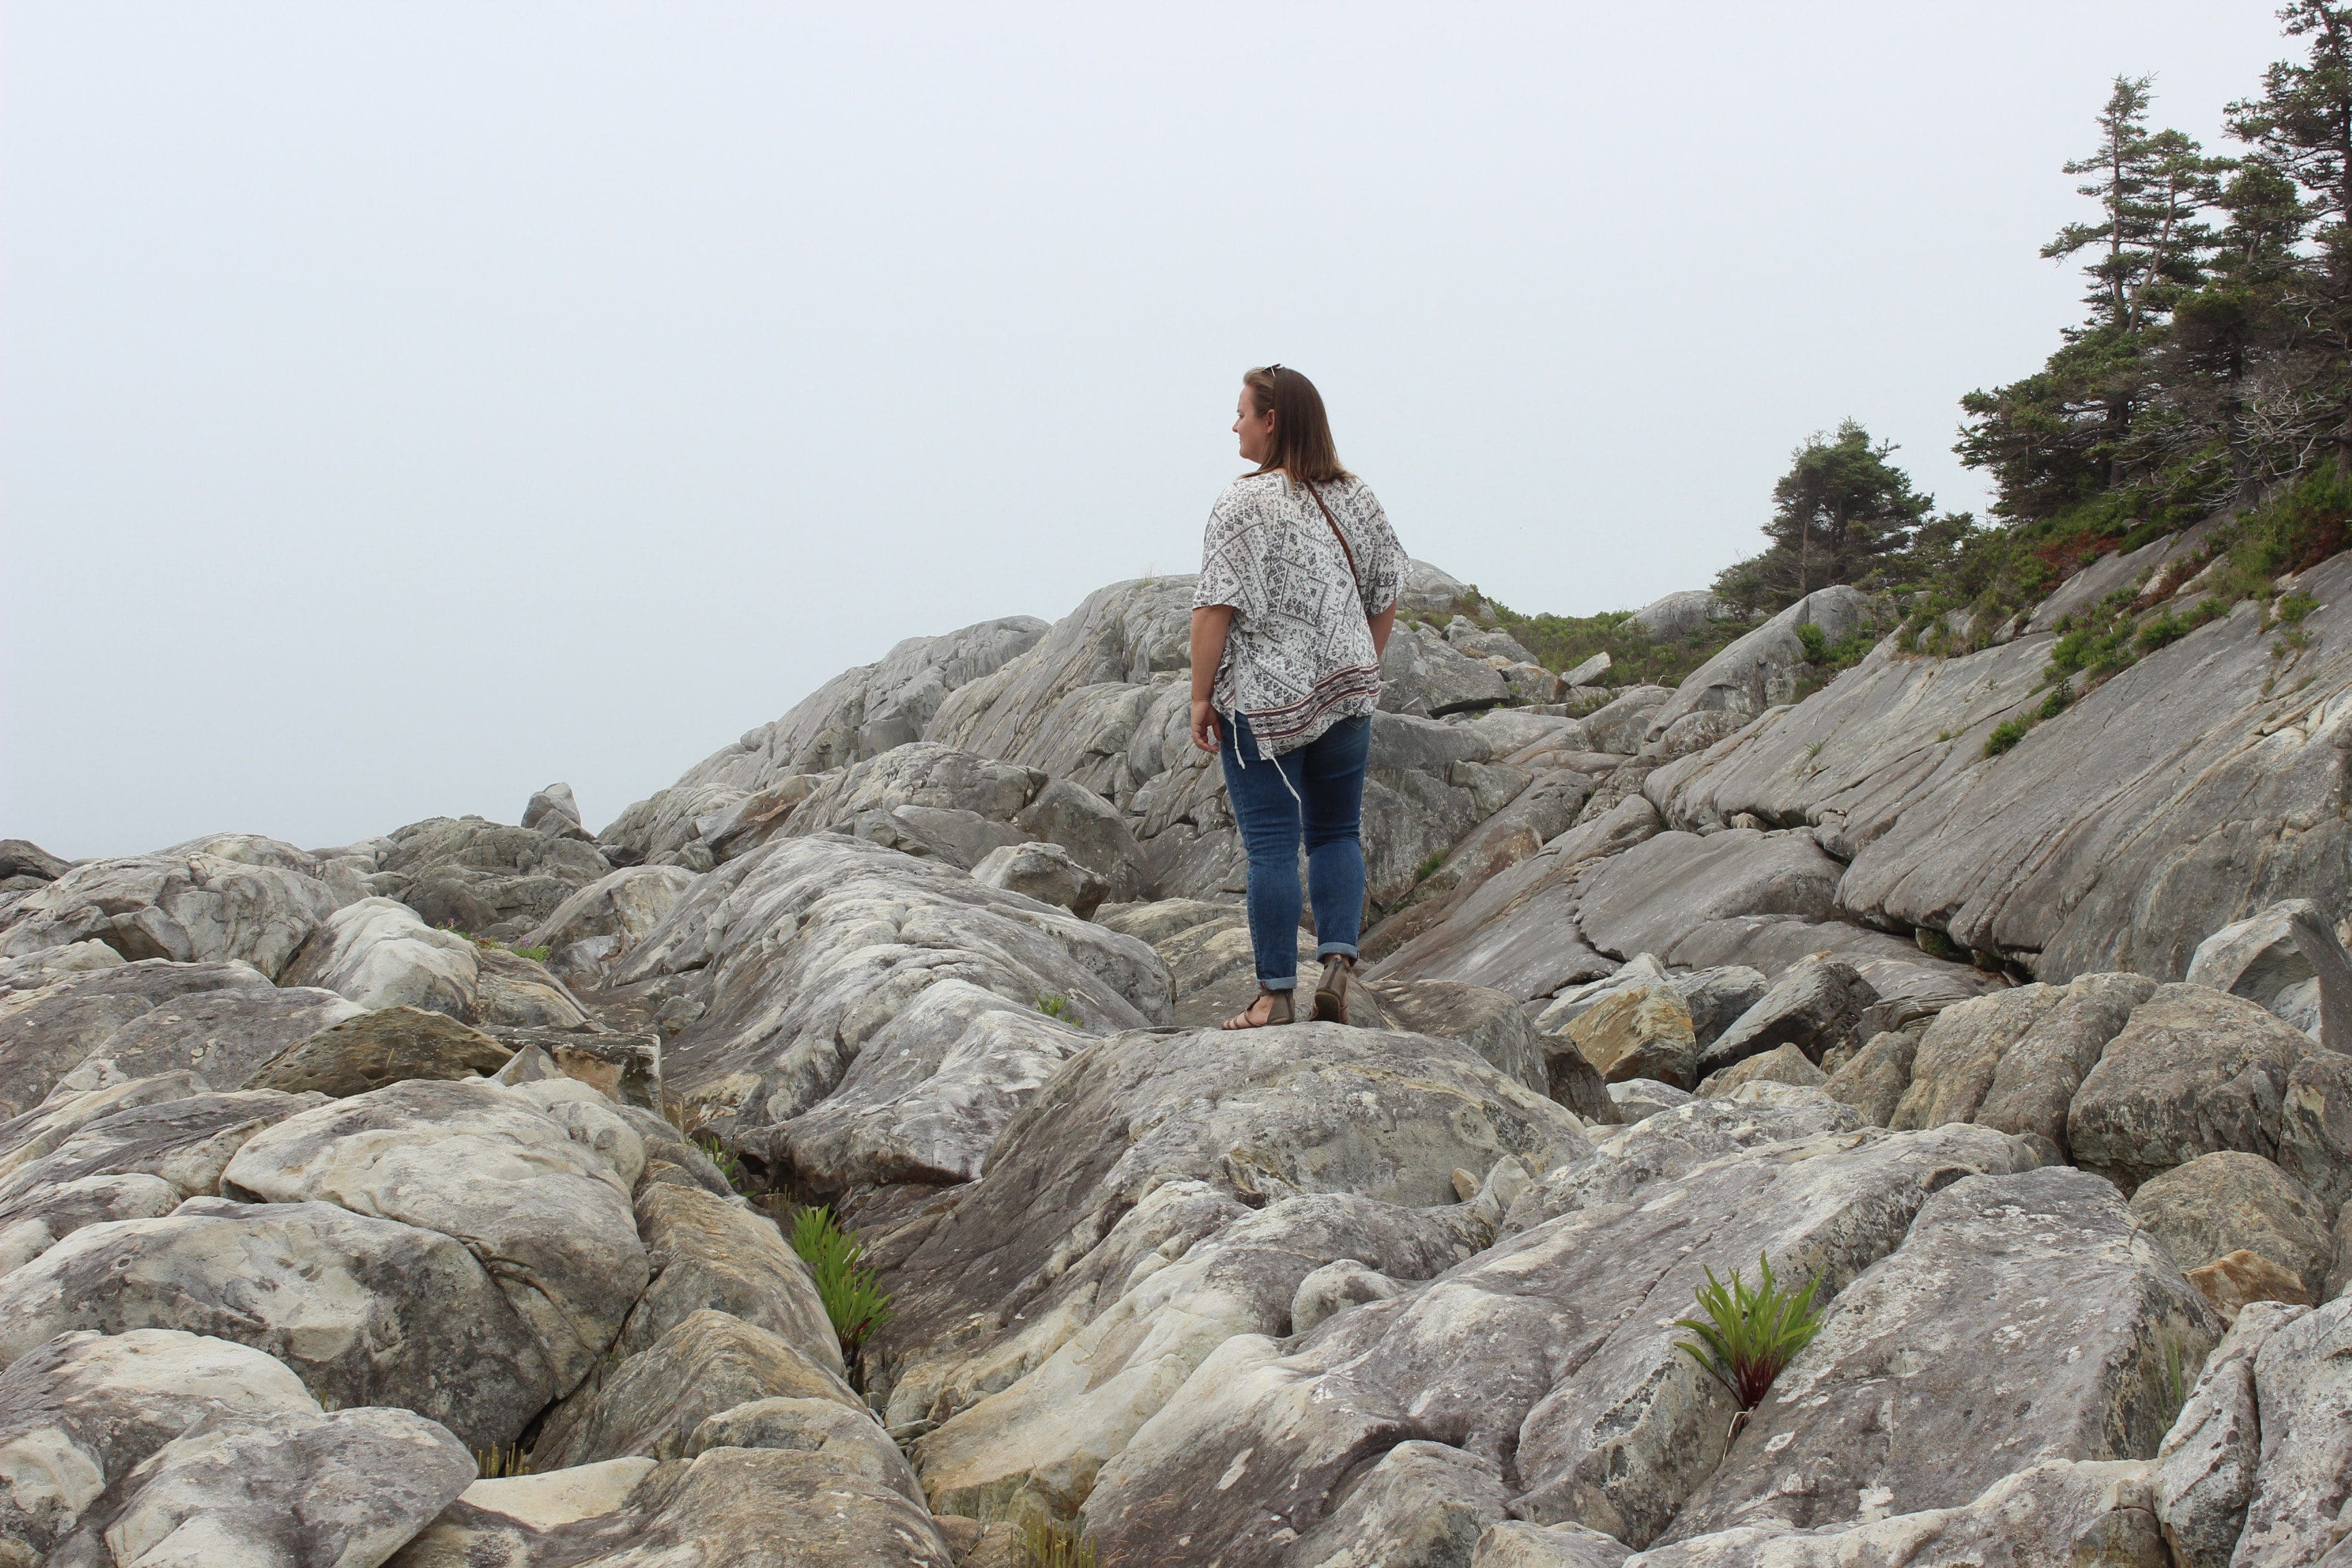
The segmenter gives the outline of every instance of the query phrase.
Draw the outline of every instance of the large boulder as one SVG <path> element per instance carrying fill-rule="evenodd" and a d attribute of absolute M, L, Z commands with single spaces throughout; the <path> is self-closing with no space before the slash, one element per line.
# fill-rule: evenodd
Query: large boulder
<path fill-rule="evenodd" d="M 344 1098 L 414 1079 L 444 1079 L 494 1076 L 508 1065 L 514 1053 L 493 1037 L 442 1013 L 396 1005 L 368 1012 L 353 1007 L 344 1018 L 290 1046 L 250 1076 L 256 1087 Z"/>
<path fill-rule="evenodd" d="M 2214 1150 L 2233 1149 L 2276 1160 L 2281 1156 L 2281 1111 L 2292 1070 L 2316 1048 L 2309 1038 L 2252 1002 L 2200 985 L 2164 985 L 2139 1005 L 2084 1079 L 2069 1109 L 2066 1139 L 2076 1164 L 2109 1176 L 2128 1193 L 2148 1178 Z"/>
<path fill-rule="evenodd" d="M 2141 1184 L 2129 1203 L 2132 1218 L 2167 1250 L 2184 1271 L 2196 1270 L 2240 1249 L 2256 1252 L 2300 1281 L 2306 1300 L 2320 1300 L 2334 1255 L 2330 1214 L 2300 1182 L 2255 1154 L 2221 1150 L 2194 1159 Z"/>
<path fill-rule="evenodd" d="M 1398 626 L 1381 654 L 1380 707 L 1385 710 L 1429 718 L 1490 709 L 1511 700 L 1511 689 L 1502 675 L 1481 658 L 1452 646 L 1443 634 L 1423 625 Z"/>
<path fill-rule="evenodd" d="M 2255 916 L 2229 925 L 2200 943 L 2189 962 L 2185 980 L 2249 998 L 2320 1039 L 2335 1050 L 2352 1050 L 2352 962 L 2320 907 L 2307 899 L 2282 900 Z"/>
<path fill-rule="evenodd" d="M 858 841 L 829 835 L 782 840 L 702 877 L 656 931 L 644 939 L 616 979 L 625 985 L 665 981 L 703 1009 L 670 1043 L 664 1058 L 665 1091 L 688 1102 L 695 1120 L 746 1146 L 817 1105 L 840 1086 L 865 1044 L 934 983 L 955 978 L 1022 1007 L 1057 996 L 1088 1034 L 1160 1022 L 1169 1015 L 1167 973 L 1150 947 L 1057 910 L 979 884 L 960 870 Z"/>
<path fill-rule="evenodd" d="M 2221 1334 L 2221 1324 L 2168 1257 L 2137 1231 L 2111 1184 L 2086 1173 L 2057 1167 L 1962 1180 L 1926 1202 L 1900 1247 L 1842 1290 L 1813 1342 L 1788 1365 L 1713 1473 L 1675 1516 L 1671 1539 L 1747 1526 L 1807 1529 L 1963 1504 L 2007 1475 L 2049 1460 L 2150 1458 L 2176 1413 L 2165 1386 L 2165 1367 L 2195 1368 Z"/>
<path fill-rule="evenodd" d="M 429 819 L 394 831 L 370 886 L 415 910 L 428 925 L 503 941 L 514 941 L 547 919 L 572 894 L 601 879 L 613 868 L 593 844 L 569 835 L 498 824 L 470 817 Z"/>
<path fill-rule="evenodd" d="M 704 1191 L 670 1183 L 648 1183 L 634 1205 L 638 1227 L 654 1275 L 625 1322 L 617 1347 L 626 1356 L 649 1348 L 673 1327 L 700 1310 L 723 1311 L 785 1340 L 814 1364 L 837 1375 L 845 1370 L 839 1344 L 808 1267 L 787 1244 L 773 1220 Z"/>
<path fill-rule="evenodd" d="M 565 987 L 536 962 L 494 945 L 478 943 L 449 931 L 428 926 L 411 907 L 388 898 L 371 897 L 339 910 L 313 932 L 287 971 L 287 984 L 321 986 L 372 1010 L 408 1005 L 474 1023 L 577 1029 L 589 1024 L 585 1010 Z"/>
<path fill-rule="evenodd" d="M 2208 1359 L 2158 1450 L 2158 1512 L 2178 1568 L 2226 1568 L 2236 1548 L 2255 1485 L 2263 1450 L 2255 1371 L 2259 1351 L 2273 1331 L 2303 1316 L 2305 1307 L 2257 1302 L 2243 1311 Z"/>
<path fill-rule="evenodd" d="M 109 1489 L 47 1561 L 57 1568 L 115 1568 L 126 1561 L 145 1563 L 227 1562 L 286 1564 L 379 1563 L 434 1520 L 475 1479 L 476 1460 L 444 1426 L 404 1410 L 367 1408 L 326 1413 L 295 1410 L 202 1418 Z"/>
<path fill-rule="evenodd" d="M 1660 833 L 1610 860 L 1597 874 L 1580 903 L 1578 919 L 1586 938 L 1601 951 L 1627 958 L 1640 952 L 1652 952 L 1670 964 L 1701 965 L 1751 962 L 1740 949 L 1754 916 L 1776 916 L 1795 922 L 1816 923 L 1833 919 L 1842 868 L 1806 834 L 1734 829 L 1706 837 L 1679 833 Z M 1786 965 L 1758 963 L 1770 973 Z"/>
<path fill-rule="evenodd" d="M 1628 616 L 1628 626 L 1637 626 L 1655 639 L 1687 638 L 1706 631 L 1716 623 L 1744 618 L 1740 608 L 1703 589 L 1667 594 Z"/>
<path fill-rule="evenodd" d="M 533 1451 L 534 1465 L 553 1469 L 636 1454 L 661 1459 L 679 1458 L 692 1436 L 709 1417 L 754 1400 L 781 1397 L 828 1399 L 862 1414 L 863 1405 L 835 1372 L 806 1356 L 789 1341 L 730 1313 L 706 1309 L 688 1314 L 646 1347 L 550 1412 Z"/>
<path fill-rule="evenodd" d="M 615 870 L 573 893 L 517 942 L 518 947 L 547 949 L 550 965 L 561 971 L 571 967 L 564 960 L 572 950 L 592 942 L 603 944 L 588 958 L 592 966 L 614 960 L 657 926 L 694 879 L 695 874 L 680 866 L 635 866 Z"/>
<path fill-rule="evenodd" d="M 0 1542 L 43 1554 L 75 1529 L 85 1509 L 191 1426 L 214 1418 L 318 1412 L 317 1403 L 294 1373 L 272 1357 L 243 1345 L 171 1330 L 140 1329 L 120 1333 L 68 1332 L 17 1357 L 0 1376 Z"/>
<path fill-rule="evenodd" d="M 667 1464 L 634 1458 L 570 1470 L 478 1483 L 393 1561 L 393 1568 L 478 1568 L 482 1563 L 690 1563 L 716 1568 L 949 1568 L 955 1560 L 929 1512 L 856 1462 L 832 1453 L 721 1447 Z"/>
<path fill-rule="evenodd" d="M 335 1203 L 359 1215 L 440 1233 L 464 1244 L 492 1275 L 517 1316 L 529 1325 L 562 1394 L 599 1365 L 650 1274 L 633 1217 L 630 1194 L 643 1165 L 642 1141 L 614 1113 L 580 1101 L 543 1106 L 532 1092 L 472 1080 L 413 1080 L 329 1103 L 278 1123 L 245 1143 L 220 1177 L 225 1195 L 268 1204 Z M 612 1141 L 604 1149 L 589 1141 L 601 1131 Z"/>
<path fill-rule="evenodd" d="M 176 1007 L 207 994 L 234 991 L 251 996 L 257 1012 L 276 1010 L 268 978 L 241 961 L 182 963 L 165 960 L 144 960 L 59 976 L 34 988 L 0 995 L 0 1112 L 14 1116 L 39 1103 L 59 1082 L 93 1058 L 103 1058 L 115 1036 L 160 1007 Z M 166 1037 L 181 1035 L 175 1027 L 156 1032 Z M 110 1082 L 126 1075 L 103 1074 Z"/>
<path fill-rule="evenodd" d="M 1696 1070 L 1703 1076 L 1723 1071 L 1753 1057 L 1785 1046 L 1793 1047 L 1816 1067 L 1832 1052 L 1858 1046 L 1864 1037 L 1864 1015 L 1878 1000 L 1877 992 L 1851 963 L 1822 954 L 1803 960 L 1785 972 L 1749 1009 L 1734 1020 L 1699 1054 Z"/>
<path fill-rule="evenodd" d="M 2319 1562 L 2341 1540 L 2340 1516 L 2346 1495 L 2345 1477 L 2352 1471 L 2352 1424 L 2344 1417 L 2352 1405 L 2352 1298 L 2341 1298 L 2308 1311 L 2273 1307 L 2260 1310 L 2273 1316 L 2254 1358 L 2253 1381 L 2260 1446 L 2259 1467 L 2231 1562 L 2238 1568 L 2275 1568 Z"/>
<path fill-rule="evenodd" d="M 1443 1445 L 1466 1457 L 1452 1484 L 1418 1473 L 1485 1528 L 1509 1511 L 1538 1524 L 1577 1520 L 1641 1545 L 1656 1536 L 1715 1463 L 1732 1412 L 1729 1400 L 1673 1344 L 1703 1269 L 1771 1252 L 1791 1276 L 1819 1273 L 1832 1294 L 1898 1244 L 1928 1193 L 1968 1173 L 2007 1173 L 2015 1155 L 2009 1139 L 1984 1129 L 1960 1128 L 1910 1134 L 1837 1133 L 1767 1146 L 1633 1187 L 1633 1202 L 1609 1192 L 1510 1238 L 1417 1289 L 1341 1314 L 1298 1341 L 1247 1334 L 1226 1341 L 1101 1472 L 1081 1512 L 1110 1563 L 1210 1564 L 1280 1529 L 1306 1536 L 1348 1508 L 1347 1487 L 1383 1453 L 1407 1441 Z M 1470 1479 L 1507 1468 L 1516 1480 L 1507 1500 Z M 1379 1542 L 1359 1542 L 1360 1562 L 1402 1562 Z M 1660 1116 L 1619 1134 L 1631 1142 Z"/>
<path fill-rule="evenodd" d="M 217 1089 L 243 1088 L 263 1066 L 302 1039 L 361 1014 L 358 1005 L 331 992 L 319 988 L 234 986 L 168 1000 L 115 1032 L 84 1061 L 85 1068 L 103 1061 L 106 1076 L 130 1079 L 184 1069 L 195 1073 Z"/>
<path fill-rule="evenodd" d="M 289 1366 L 319 1399 L 338 1408 L 373 1405 L 400 1405 L 440 1422 L 471 1448 L 510 1444 L 554 1393 L 554 1380 L 537 1341 L 471 1252 L 447 1237 L 319 1203 L 249 1205 L 200 1197 L 166 1217 L 88 1226 L 0 1280 L 0 1362 L 12 1365 L 60 1334 L 90 1329 L 111 1336 L 142 1329 L 174 1329 L 253 1346 Z"/>
<path fill-rule="evenodd" d="M 1743 723 L 1771 707 L 1793 701 L 1808 665 L 1807 650 L 1797 628 L 1811 625 L 1830 645 L 1869 628 L 1872 605 L 1868 596 L 1850 586 L 1839 585 L 1814 591 L 1738 639 L 1685 678 L 1651 716 L 1650 735 L 1662 735 L 1677 721 L 1700 711 L 1719 711 Z"/>
<path fill-rule="evenodd" d="M 87 1225 L 157 1217 L 172 1213 L 186 1198 L 184 1193 L 162 1177 L 143 1173 L 91 1175 L 44 1184 L 0 1209 L 0 1274 L 5 1274 L 39 1256 L 58 1240 Z"/>
<path fill-rule="evenodd" d="M 194 840 L 153 854 L 90 861 L 75 867 L 20 900 L 0 936 L 0 957 L 22 956 L 88 940 L 100 940 L 130 960 L 163 959 L 182 963 L 247 961 L 274 981 L 309 934 L 333 910 L 362 894 L 357 880 L 289 844 L 257 837 L 223 835 Z"/>
<path fill-rule="evenodd" d="M 215 1194 L 226 1166 L 245 1144 L 262 1131 L 321 1103 L 319 1096 L 252 1089 L 221 1094 L 197 1093 L 115 1108 L 79 1125 L 48 1152 L 9 1169 L 0 1179 L 0 1216 L 16 1218 L 19 1205 L 39 1200 L 54 1186 L 94 1176 L 152 1175 L 169 1184 L 184 1198 Z"/>

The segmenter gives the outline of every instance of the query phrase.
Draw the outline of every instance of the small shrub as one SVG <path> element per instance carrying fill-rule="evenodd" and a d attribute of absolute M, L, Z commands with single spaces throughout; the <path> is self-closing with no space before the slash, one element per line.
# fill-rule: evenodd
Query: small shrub
<path fill-rule="evenodd" d="M 2037 712 L 2036 719 L 2044 721 L 2054 718 L 2071 705 L 2074 697 L 2071 686 L 2067 682 L 2062 681 L 2052 688 Z"/>
<path fill-rule="evenodd" d="M 517 955 L 535 963 L 544 963 L 550 955 L 551 950 L 549 946 L 541 945 L 531 947 L 517 947 L 507 950 Z"/>
<path fill-rule="evenodd" d="M 1989 758 L 1996 757 L 2006 752 L 2021 742 L 2031 727 L 2030 721 L 2022 718 L 2012 718 L 1999 724 L 1989 734 L 1984 746 L 1984 755 Z"/>
<path fill-rule="evenodd" d="M 1038 1011 L 1046 1016 L 1076 1026 L 1079 1021 L 1067 994 L 1045 993 L 1035 996 L 1034 1004 Z"/>
<path fill-rule="evenodd" d="M 1024 1514 L 1015 1528 L 1011 1556 L 1012 1568 L 1097 1568 L 1098 1561 L 1097 1545 L 1076 1524 L 1055 1519 L 1042 1509 L 1033 1509 Z"/>
<path fill-rule="evenodd" d="M 828 1206 L 802 1209 L 795 1217 L 791 1236 L 793 1247 L 810 1267 L 820 1297 L 845 1352 L 852 1352 L 890 1317 L 889 1297 L 876 1287 L 873 1270 L 862 1266 L 863 1245 L 839 1226 Z"/>
<path fill-rule="evenodd" d="M 1445 856 L 1441 852 L 1432 854 L 1423 859 L 1416 868 L 1414 879 L 1416 884 L 1426 880 L 1442 867 Z"/>
<path fill-rule="evenodd" d="M 1676 1326 L 1693 1331 L 1700 1342 L 1678 1341 L 1675 1345 L 1732 1394 L 1743 1411 L 1756 1407 L 1783 1368 L 1817 1333 L 1821 1320 L 1811 1302 L 1820 1281 L 1818 1276 L 1796 1292 L 1780 1290 L 1768 1259 L 1759 1254 L 1760 1285 L 1750 1290 L 1735 1269 L 1727 1288 L 1706 1270 L 1707 1284 L 1696 1291 L 1702 1318 L 1676 1320 Z"/>
<path fill-rule="evenodd" d="M 2278 622 L 2291 626 L 2299 626 L 2310 613 L 2319 607 L 2318 601 L 2309 594 L 2298 590 L 2280 597 L 2273 607 L 2273 613 Z"/>
<path fill-rule="evenodd" d="M 478 1479 L 507 1479 L 532 1473 L 531 1460 L 520 1446 L 494 1447 L 474 1450 L 477 1465 Z"/>
<path fill-rule="evenodd" d="M 1801 623 L 1795 628 L 1807 663 L 1826 663 L 1830 657 L 1830 647 L 1826 634 L 1820 626 L 1811 623 Z"/>
<path fill-rule="evenodd" d="M 747 1189 L 746 1173 L 740 1156 L 715 1135 L 698 1133 L 692 1136 L 692 1141 L 726 1179 L 732 1189 L 740 1193 Z"/>

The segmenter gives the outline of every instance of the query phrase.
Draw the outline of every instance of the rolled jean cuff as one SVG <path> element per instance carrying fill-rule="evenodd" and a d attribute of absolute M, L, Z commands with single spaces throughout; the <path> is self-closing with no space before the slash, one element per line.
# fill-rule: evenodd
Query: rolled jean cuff
<path fill-rule="evenodd" d="M 1289 977 L 1278 979 L 1259 978 L 1258 984 L 1263 991 L 1278 992 L 1296 990 L 1297 983 L 1296 974 Z"/>
<path fill-rule="evenodd" d="M 1356 959 L 1360 957 L 1357 946 L 1351 943 L 1328 942 L 1318 947 L 1317 954 L 1318 960 L 1338 955 Z"/>

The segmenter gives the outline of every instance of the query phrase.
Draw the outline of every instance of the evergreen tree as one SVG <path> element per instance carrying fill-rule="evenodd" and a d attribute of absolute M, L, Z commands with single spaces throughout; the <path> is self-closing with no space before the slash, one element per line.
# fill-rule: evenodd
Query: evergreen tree
<path fill-rule="evenodd" d="M 1843 583 L 1878 584 L 1890 580 L 1933 504 L 1933 498 L 1915 491 L 1908 475 L 1886 460 L 1896 448 L 1892 442 L 1874 442 L 1864 426 L 1849 418 L 1831 436 L 1815 434 L 1792 454 L 1791 468 L 1773 487 L 1774 516 L 1762 529 L 1770 543 L 1764 552 L 1725 570 L 1717 583 L 1717 595 L 1750 609 L 1782 607 L 1817 588 Z"/>

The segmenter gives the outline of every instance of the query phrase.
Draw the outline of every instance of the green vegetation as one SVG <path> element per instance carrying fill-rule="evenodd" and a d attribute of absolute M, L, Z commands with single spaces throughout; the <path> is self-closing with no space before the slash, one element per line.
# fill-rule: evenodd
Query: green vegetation
<path fill-rule="evenodd" d="M 1591 616 L 1525 616 L 1490 600 L 1498 625 L 1526 647 L 1544 667 L 1563 673 L 1600 652 L 1609 652 L 1612 663 L 1597 683 L 1613 688 L 1643 684 L 1674 685 L 1752 627 L 1737 618 L 1715 622 L 1685 637 L 1654 638 L 1643 627 L 1631 623 L 1632 610 L 1607 612 Z"/>
<path fill-rule="evenodd" d="M 533 1473 L 530 1457 L 519 1446 L 493 1447 L 488 1448 L 473 1450 L 477 1464 L 478 1479 L 507 1479 Z"/>
<path fill-rule="evenodd" d="M 507 951 L 535 963 L 544 963 L 550 955 L 551 950 L 547 945 L 528 947 L 509 947 Z"/>
<path fill-rule="evenodd" d="M 748 1187 L 747 1173 L 739 1154 L 715 1135 L 703 1133 L 693 1136 L 692 1142 L 719 1170 L 735 1192 L 743 1193 Z"/>
<path fill-rule="evenodd" d="M 1735 1269 L 1727 1288 L 1706 1270 L 1707 1284 L 1695 1293 L 1703 1318 L 1676 1320 L 1676 1326 L 1693 1331 L 1698 1342 L 1676 1341 L 1676 1346 L 1731 1393 L 1743 1411 L 1756 1407 L 1783 1368 L 1817 1333 L 1821 1320 L 1811 1304 L 1819 1281 L 1818 1276 L 1798 1291 L 1782 1291 L 1776 1281 L 1768 1259 L 1759 1255 L 1760 1284 L 1751 1290 Z"/>
<path fill-rule="evenodd" d="M 1097 1545 L 1074 1523 L 1055 1519 L 1040 1508 L 1033 1508 L 1024 1512 L 1015 1525 L 1011 1558 L 1013 1568 L 1096 1568 L 1098 1562 Z"/>
<path fill-rule="evenodd" d="M 1078 1017 L 1067 994 L 1059 993 L 1044 993 L 1034 997 L 1034 1005 L 1040 1013 L 1075 1026 L 1078 1026 Z"/>
<path fill-rule="evenodd" d="M 794 1219 L 790 1237 L 793 1248 L 810 1267 L 820 1297 L 845 1353 L 853 1355 L 864 1341 L 890 1317 L 889 1297 L 876 1287 L 874 1271 L 862 1266 L 863 1246 L 852 1236 L 841 1230 L 829 1206 L 800 1209 Z"/>
<path fill-rule="evenodd" d="M 1429 855 L 1416 867 L 1414 879 L 1416 884 L 1425 881 L 1443 866 L 1445 857 L 1442 851 Z"/>

